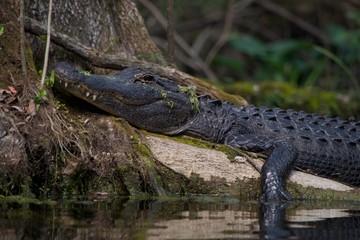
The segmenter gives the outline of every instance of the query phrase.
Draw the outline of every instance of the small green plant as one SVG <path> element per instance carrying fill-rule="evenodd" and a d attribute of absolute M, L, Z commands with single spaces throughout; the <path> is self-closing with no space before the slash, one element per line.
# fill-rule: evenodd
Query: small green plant
<path fill-rule="evenodd" d="M 50 76 L 46 76 L 44 85 L 47 87 L 52 88 L 54 86 L 55 78 L 55 74 L 53 69 L 50 73 Z M 41 76 L 43 72 L 42 70 L 38 70 L 40 71 L 38 72 L 40 76 Z"/>
<path fill-rule="evenodd" d="M 189 100 L 193 108 L 196 112 L 199 112 L 199 102 L 198 97 L 196 93 L 196 86 L 179 86 L 180 90 L 181 91 L 189 95 Z"/>
<path fill-rule="evenodd" d="M 171 100 L 167 102 L 168 107 L 171 109 L 174 107 L 174 102 Z"/>
<path fill-rule="evenodd" d="M 35 105 L 35 109 L 37 112 L 41 104 L 45 103 L 47 99 L 47 90 L 45 89 L 39 89 L 36 93 L 35 100 L 34 98 Z M 55 80 L 55 74 L 53 69 L 50 73 L 50 76 L 46 76 L 46 77 L 44 85 L 47 87 L 52 88 L 54 84 Z M 39 74 L 42 75 L 42 70 L 39 70 Z"/>
<path fill-rule="evenodd" d="M 156 52 L 152 52 L 150 56 L 152 61 L 157 62 L 159 61 L 159 58 Z"/>
<path fill-rule="evenodd" d="M 47 93 L 46 89 L 39 89 L 36 93 L 35 100 L 34 98 L 35 105 L 35 109 L 37 112 L 41 104 L 45 103 L 47 99 Z"/>
<path fill-rule="evenodd" d="M 161 90 L 160 93 L 162 98 L 165 99 L 167 98 L 167 92 L 163 90 Z"/>
<path fill-rule="evenodd" d="M 47 35 L 45 34 L 40 34 L 39 37 L 41 40 L 46 41 L 47 37 Z"/>
<path fill-rule="evenodd" d="M 48 76 L 45 82 L 45 86 L 52 88 L 54 85 L 55 79 L 55 75 L 54 70 L 52 70 L 49 77 Z"/>
<path fill-rule="evenodd" d="M 80 71 L 80 73 L 86 76 L 90 76 L 92 73 L 89 71 Z"/>
<path fill-rule="evenodd" d="M 228 43 L 229 47 L 240 54 L 235 57 L 229 56 L 225 54 L 218 56 L 213 63 L 214 67 L 225 67 L 230 70 L 233 78 L 244 79 L 249 78 L 259 81 L 268 81 L 282 83 L 289 83 L 295 87 L 303 86 L 311 88 L 318 86 L 325 86 L 329 90 L 338 90 L 345 91 L 353 88 L 359 92 L 359 85 L 353 73 L 355 68 L 359 65 L 360 58 L 358 53 L 360 49 L 360 29 L 350 30 L 340 26 L 334 25 L 330 25 L 329 31 L 329 38 L 332 46 L 326 48 L 301 39 L 284 39 L 271 42 L 265 42 L 253 36 L 249 35 L 234 33 Z M 360 24 L 360 13 L 352 13 L 349 18 L 355 22 Z M 331 84 L 324 84 L 325 80 L 331 78 Z M 345 78 L 348 82 L 340 81 Z"/>

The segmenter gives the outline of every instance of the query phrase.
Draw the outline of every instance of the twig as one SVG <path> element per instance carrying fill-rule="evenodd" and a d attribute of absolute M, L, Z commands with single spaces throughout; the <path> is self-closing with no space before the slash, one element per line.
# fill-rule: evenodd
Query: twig
<path fill-rule="evenodd" d="M 174 45 L 174 19 L 173 15 L 174 11 L 174 4 L 173 0 L 168 0 L 167 3 L 167 23 L 168 21 L 167 28 L 167 37 L 168 45 L 167 43 L 168 49 L 168 62 L 171 66 L 175 67 Z"/>
<path fill-rule="evenodd" d="M 311 24 L 296 16 L 290 12 L 283 8 L 273 3 L 269 0 L 254 0 L 255 2 L 267 10 L 273 13 L 282 17 L 290 22 L 291 22 L 300 28 L 314 36 L 320 40 L 324 43 L 325 43 L 329 42 L 324 32 L 319 29 L 315 26 Z"/>
<path fill-rule="evenodd" d="M 49 0 L 48 18 L 47 27 L 47 37 L 45 53 L 43 69 L 42 75 L 40 88 L 42 89 L 44 85 L 45 81 L 46 74 L 48 65 L 48 61 L 50 44 L 51 32 L 51 20 L 52 4 L 52 0 Z"/>
<path fill-rule="evenodd" d="M 23 81 L 24 85 L 23 86 L 23 96 L 28 96 L 29 86 L 29 81 L 27 71 L 26 59 L 25 52 L 25 39 L 24 20 L 24 0 L 21 0 L 20 3 L 20 45 L 21 61 L 23 77 L 24 78 Z"/>
<path fill-rule="evenodd" d="M 194 62 L 195 65 L 196 63 L 199 67 L 207 77 L 210 80 L 217 80 L 216 76 L 208 66 L 198 55 L 186 42 L 175 30 L 174 33 L 174 38 L 176 42 L 187 54 L 193 58 Z M 154 4 L 147 0 L 139 0 L 139 2 L 143 4 L 153 15 L 160 24 L 162 27 L 166 29 L 167 25 L 167 21 L 166 20 L 161 13 L 156 7 Z"/>
<path fill-rule="evenodd" d="M 225 21 L 224 25 L 223 30 L 218 40 L 209 52 L 205 60 L 206 63 L 209 64 L 211 63 L 218 52 L 221 48 L 226 42 L 229 36 L 229 34 L 232 28 L 232 25 L 234 17 L 234 0 L 228 0 L 228 4 L 226 13 L 225 14 Z"/>

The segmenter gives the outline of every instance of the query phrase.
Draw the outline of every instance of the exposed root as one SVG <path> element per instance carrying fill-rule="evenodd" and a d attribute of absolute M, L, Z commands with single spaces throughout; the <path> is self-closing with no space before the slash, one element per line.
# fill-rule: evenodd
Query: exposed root
<path fill-rule="evenodd" d="M 46 117 L 50 124 L 50 127 L 55 138 L 56 138 L 55 145 L 59 146 L 61 152 L 65 152 L 77 159 L 84 159 L 86 156 L 88 151 L 83 139 L 79 135 L 79 134 L 75 132 L 71 126 L 69 126 L 69 122 L 64 115 L 57 111 L 46 109 L 44 113 Z M 74 154 L 74 150 L 70 150 L 68 146 L 75 145 L 80 152 L 80 156 L 77 156 L 77 154 Z M 76 127 L 82 127 L 81 125 Z"/>

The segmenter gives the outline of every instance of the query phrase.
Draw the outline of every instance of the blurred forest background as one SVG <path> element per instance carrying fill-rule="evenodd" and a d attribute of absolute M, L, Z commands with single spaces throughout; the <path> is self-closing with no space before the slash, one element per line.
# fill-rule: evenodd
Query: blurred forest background
<path fill-rule="evenodd" d="M 175 58 L 177 67 L 186 72 L 204 79 L 234 94 L 238 94 L 244 97 L 252 104 L 259 105 L 276 106 L 345 117 L 359 120 L 360 114 L 360 53 L 360 0 L 331 1 L 327 0 L 305 0 L 301 1 L 269 0 L 200 0 L 192 1 L 174 0 Z M 145 21 L 147 27 L 154 41 L 166 54 L 167 44 L 166 18 L 167 14 L 167 0 L 138 0 L 138 7 Z"/>

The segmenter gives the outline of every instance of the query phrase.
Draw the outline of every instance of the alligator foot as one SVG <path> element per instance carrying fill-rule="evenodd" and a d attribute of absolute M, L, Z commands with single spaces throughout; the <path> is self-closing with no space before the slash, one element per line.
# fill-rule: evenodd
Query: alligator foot
<path fill-rule="evenodd" d="M 295 146 L 290 142 L 286 141 L 282 141 L 277 143 L 264 164 L 261 170 L 263 196 L 262 199 L 264 201 L 288 201 L 292 199 L 291 195 L 288 192 L 285 187 L 285 183 L 284 182 L 290 171 L 293 167 L 298 155 L 298 151 Z"/>
<path fill-rule="evenodd" d="M 277 186 L 273 185 L 271 186 L 267 186 L 263 188 L 263 193 L 259 200 L 262 202 L 281 201 L 291 201 L 292 199 L 292 198 L 289 192 L 282 186 Z"/>

